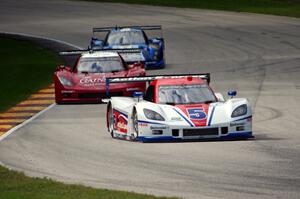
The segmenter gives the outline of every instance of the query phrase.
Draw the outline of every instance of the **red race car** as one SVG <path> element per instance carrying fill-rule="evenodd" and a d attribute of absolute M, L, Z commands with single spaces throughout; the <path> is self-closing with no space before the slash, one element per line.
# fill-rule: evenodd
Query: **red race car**
<path fill-rule="evenodd" d="M 115 51 L 87 51 L 81 50 L 77 51 L 60 52 L 61 55 L 80 55 L 73 68 L 66 66 L 59 65 L 57 70 L 54 74 L 55 94 L 56 104 L 69 103 L 78 103 L 83 102 L 87 103 L 92 102 L 101 102 L 101 99 L 112 96 L 131 96 L 134 91 L 144 91 L 146 84 L 143 82 L 116 84 L 110 87 L 109 92 L 109 96 L 106 93 L 106 87 L 105 85 L 107 77 L 122 77 L 141 76 L 145 76 L 144 64 L 141 61 L 133 64 L 128 64 L 123 60 L 130 58 L 132 52 L 136 60 L 136 52 L 132 51 L 122 51 L 123 52 Z"/>

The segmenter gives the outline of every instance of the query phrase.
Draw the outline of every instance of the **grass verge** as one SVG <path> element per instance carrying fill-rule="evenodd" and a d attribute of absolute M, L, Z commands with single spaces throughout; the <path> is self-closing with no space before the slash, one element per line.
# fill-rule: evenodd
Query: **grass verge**
<path fill-rule="evenodd" d="M 119 191 L 114 191 L 103 189 L 96 189 L 79 185 L 67 185 L 44 178 L 34 178 L 28 177 L 23 174 L 19 172 L 11 171 L 1 166 L 0 167 L 0 198 L 7 199 L 162 199 L 167 197 L 156 197 L 148 195 Z"/>
<path fill-rule="evenodd" d="M 86 1 L 107 2 L 118 3 L 141 4 L 162 6 L 166 6 L 188 8 L 197 8 L 219 10 L 245 12 L 256 13 L 277 15 L 284 16 L 296 17 L 300 18 L 300 0 L 84 0 Z"/>
<path fill-rule="evenodd" d="M 42 48 L 28 42 L 22 41 L 18 41 L 13 39 L 5 38 L 0 38 L 0 58 L 1 62 L 0 69 L 1 73 L 0 84 L 0 112 L 4 111 L 20 102 L 24 100 L 31 94 L 47 86 L 51 83 L 53 78 L 53 74 L 60 60 L 55 54 Z"/>

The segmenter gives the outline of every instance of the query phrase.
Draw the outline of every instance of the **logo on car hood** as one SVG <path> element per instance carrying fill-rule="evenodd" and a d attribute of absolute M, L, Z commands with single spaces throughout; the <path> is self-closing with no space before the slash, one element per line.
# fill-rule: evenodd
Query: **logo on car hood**
<path fill-rule="evenodd" d="M 80 79 L 79 83 L 85 86 L 89 86 L 102 85 L 105 83 L 106 79 L 104 76 L 102 77 L 85 77 Z"/>

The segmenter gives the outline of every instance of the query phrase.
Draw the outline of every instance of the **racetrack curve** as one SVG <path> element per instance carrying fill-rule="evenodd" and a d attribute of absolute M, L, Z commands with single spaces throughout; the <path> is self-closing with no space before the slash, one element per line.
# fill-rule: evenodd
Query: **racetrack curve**
<path fill-rule="evenodd" d="M 65 41 L 84 48 L 88 44 L 93 26 L 129 25 L 142 24 L 162 24 L 166 41 L 167 69 L 150 71 L 151 74 L 191 72 L 211 72 L 213 90 L 226 94 L 227 89 L 236 89 L 239 96 L 249 98 L 253 105 L 254 113 L 253 129 L 256 139 L 247 141 L 164 143 L 152 143 L 146 144 L 112 139 L 105 129 L 105 105 L 64 105 L 56 106 L 21 128 L 0 143 L 0 161 L 7 166 L 34 176 L 48 176 L 61 181 L 91 185 L 97 187 L 125 190 L 158 195 L 179 196 L 186 198 L 300 198 L 300 192 L 300 107 L 300 19 L 241 13 L 132 5 L 54 0 L 49 1 L 33 0 L 0 0 L 0 31 L 17 32 L 48 37 Z"/>

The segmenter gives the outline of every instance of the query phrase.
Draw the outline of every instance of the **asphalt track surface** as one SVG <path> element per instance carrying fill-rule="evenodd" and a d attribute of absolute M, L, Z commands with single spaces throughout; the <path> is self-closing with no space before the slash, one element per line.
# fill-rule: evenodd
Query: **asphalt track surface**
<path fill-rule="evenodd" d="M 64 182 L 79 183 L 99 187 L 168 196 L 179 196 L 188 198 L 300 198 L 300 192 L 300 27 L 300 19 L 240 13 L 116 4 L 103 4 L 57 0 L 46 1 L 36 0 L 0 0 L 0 31 L 18 32 L 48 37 L 65 41 L 85 48 L 89 42 L 91 27 L 98 26 L 148 24 L 163 24 L 168 66 L 164 69 L 151 71 L 152 74 L 190 72 L 211 72 L 213 89 L 226 94 L 227 89 L 236 89 L 239 96 L 249 98 L 253 105 L 254 113 L 253 129 L 256 139 L 247 141 L 205 142 L 161 143 L 145 144 L 111 139 L 110 135 L 106 132 L 104 123 L 105 105 L 67 105 L 55 106 L 9 136 L 0 143 L 0 161 L 5 165 L 34 176 L 48 176 Z"/>

